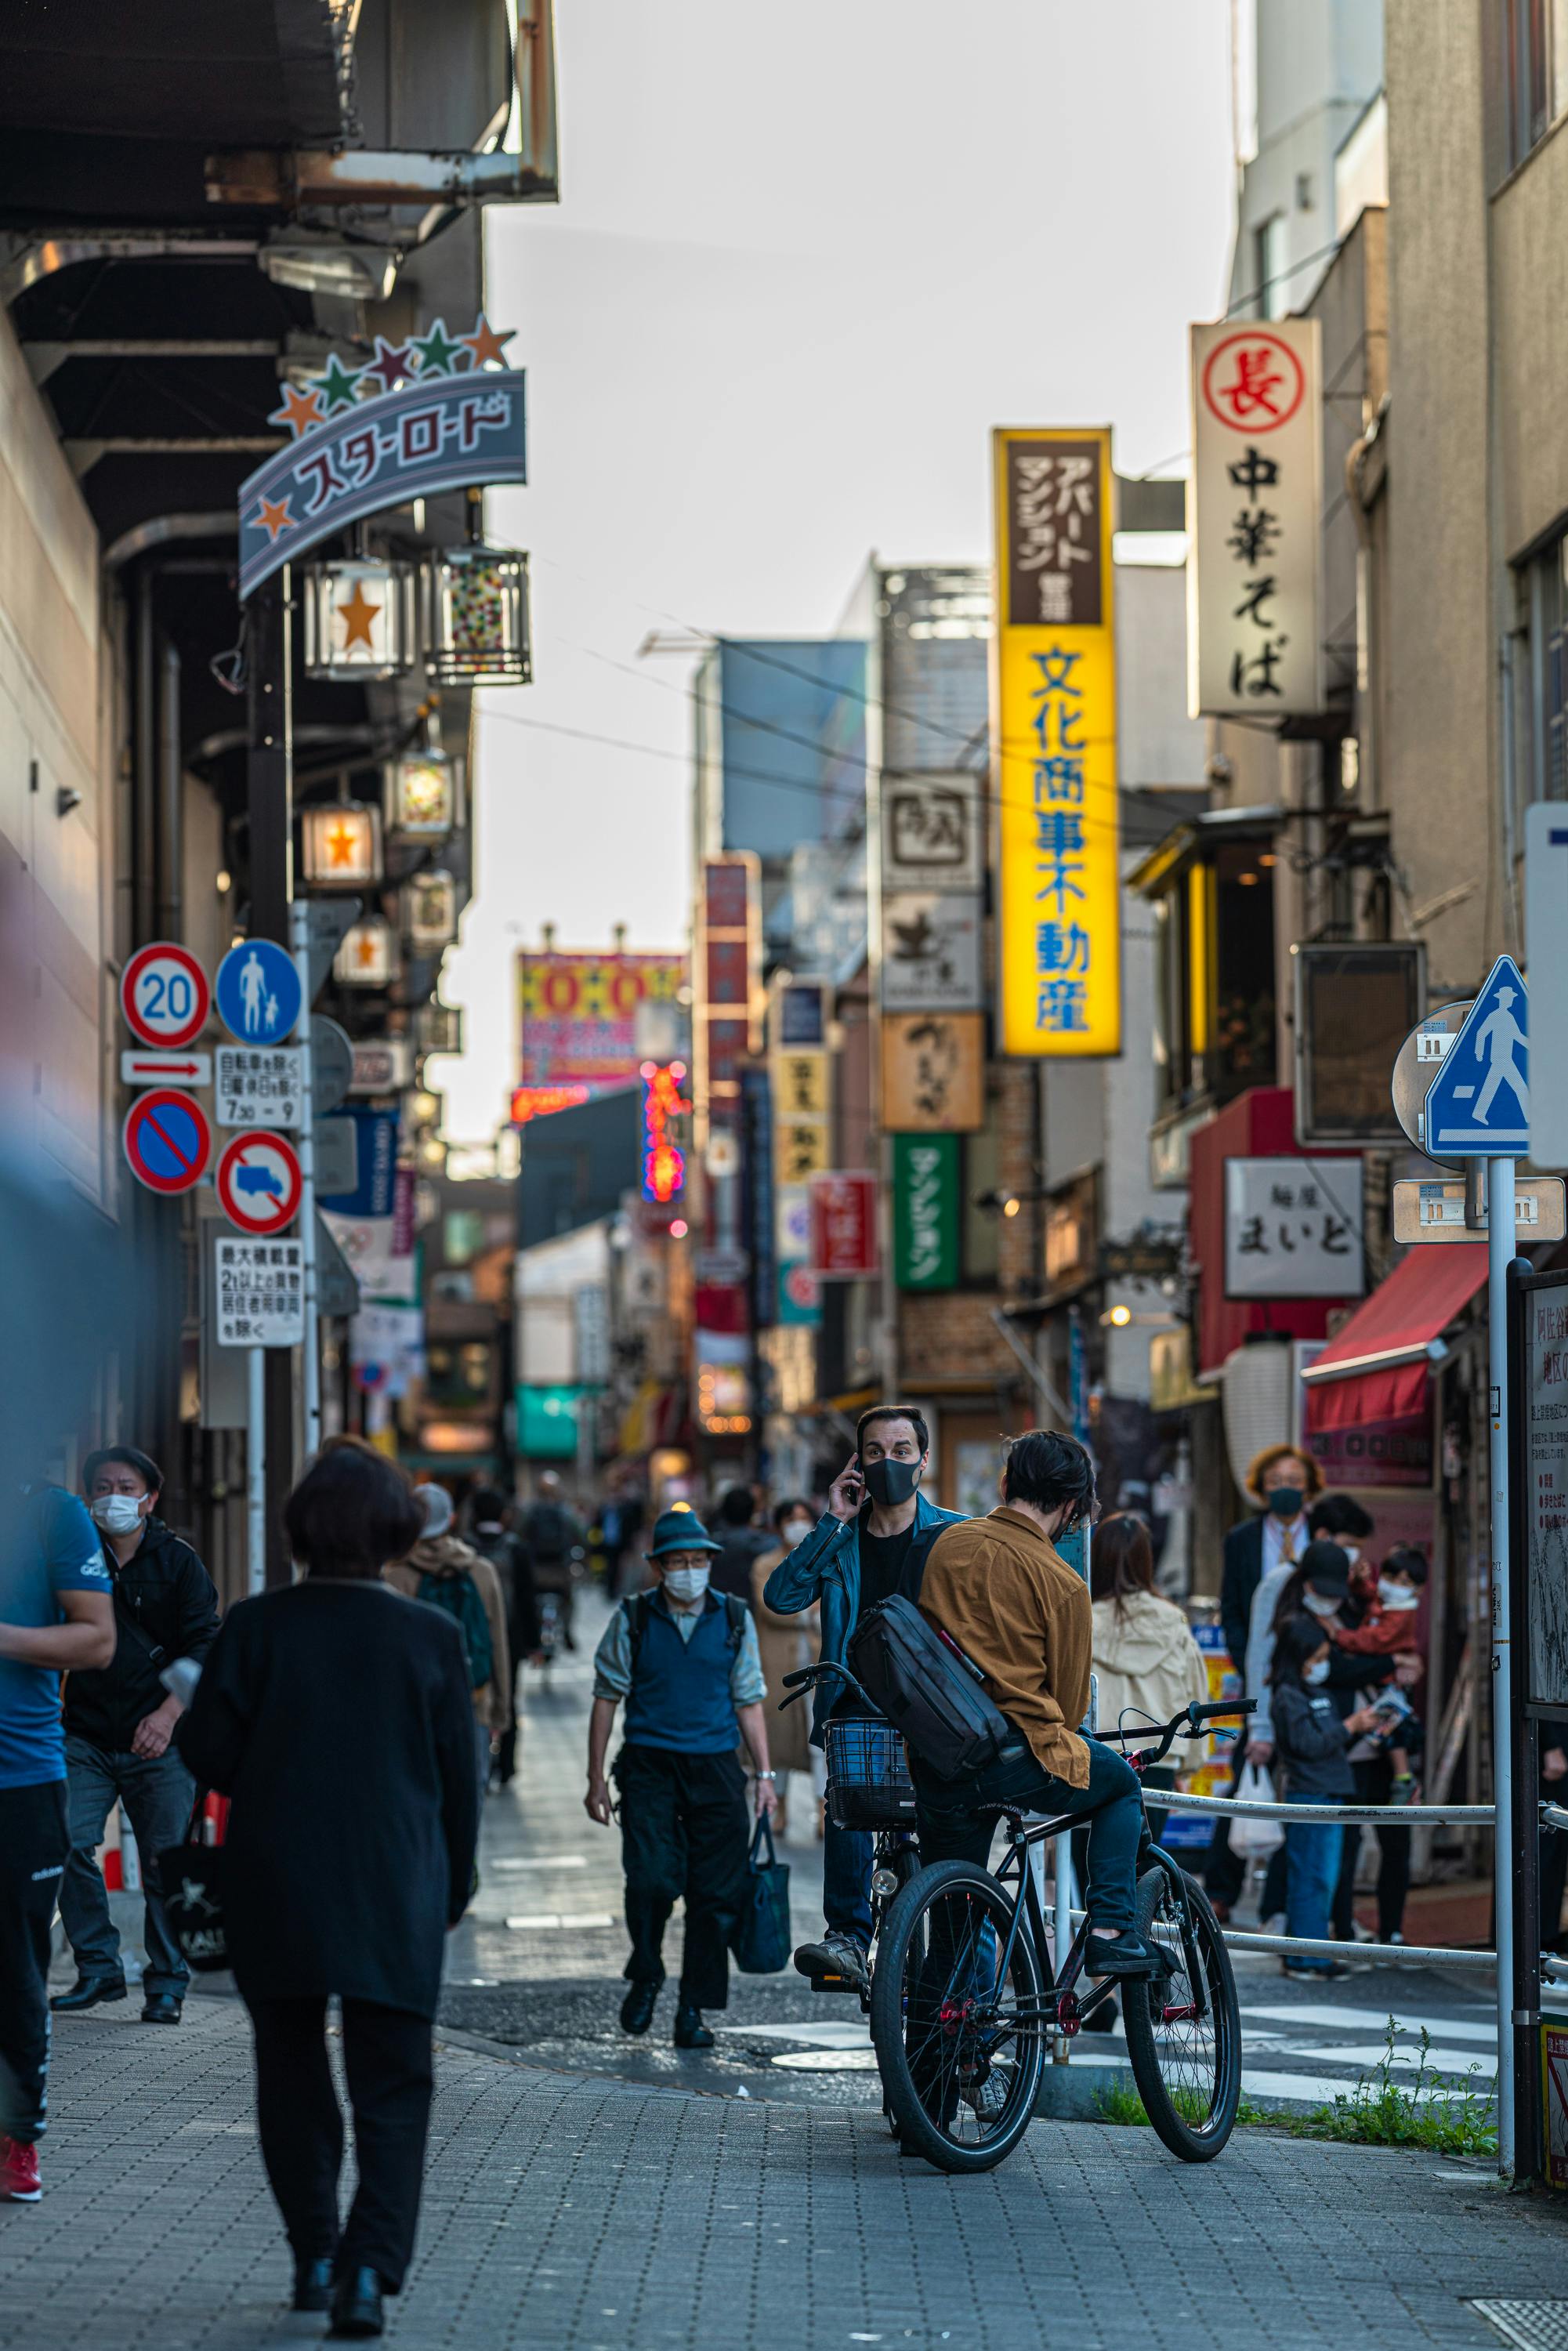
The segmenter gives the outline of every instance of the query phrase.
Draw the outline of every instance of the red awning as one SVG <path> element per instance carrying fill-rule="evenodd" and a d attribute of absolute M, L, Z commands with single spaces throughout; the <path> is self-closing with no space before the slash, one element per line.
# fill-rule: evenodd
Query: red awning
<path fill-rule="evenodd" d="M 1302 1375 L 1310 1389 L 1354 1375 L 1440 1358 L 1442 1333 L 1487 1280 L 1488 1245 L 1480 1241 L 1415 1248 L 1355 1312 Z"/>

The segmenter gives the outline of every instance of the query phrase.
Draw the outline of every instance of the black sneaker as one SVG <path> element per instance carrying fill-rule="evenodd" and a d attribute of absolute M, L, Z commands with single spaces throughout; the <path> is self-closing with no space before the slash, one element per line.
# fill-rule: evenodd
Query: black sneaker
<path fill-rule="evenodd" d="M 1156 1955 L 1134 1931 L 1124 1930 L 1112 1941 L 1092 1931 L 1087 1942 L 1084 1963 L 1086 1972 L 1092 1976 L 1145 1978 L 1155 1974 L 1157 1968 Z"/>
<path fill-rule="evenodd" d="M 794 1968 L 807 1978 L 842 1977 L 862 1991 L 870 1988 L 869 1955 L 853 1938 L 839 1930 L 829 1929 L 819 1941 L 803 1944 L 794 1953 Z"/>

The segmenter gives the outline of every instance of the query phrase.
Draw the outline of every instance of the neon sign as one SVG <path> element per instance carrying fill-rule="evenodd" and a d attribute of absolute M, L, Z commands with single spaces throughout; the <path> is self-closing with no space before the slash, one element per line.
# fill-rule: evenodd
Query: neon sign
<path fill-rule="evenodd" d="M 684 1189 L 685 1155 L 675 1138 L 678 1122 L 690 1113 L 691 1102 L 681 1093 L 687 1066 L 679 1061 L 663 1064 L 648 1061 L 640 1065 L 643 1083 L 642 1189 L 645 1200 L 667 1207 Z"/>

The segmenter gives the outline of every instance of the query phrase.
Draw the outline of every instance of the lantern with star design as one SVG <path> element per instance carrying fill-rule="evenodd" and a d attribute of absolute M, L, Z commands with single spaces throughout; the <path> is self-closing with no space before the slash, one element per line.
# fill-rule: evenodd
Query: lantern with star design
<path fill-rule="evenodd" d="M 389 833 L 394 840 L 429 841 L 446 839 L 459 821 L 459 769 L 456 762 L 440 750 L 426 748 L 406 752 L 388 762 L 385 771 L 386 821 Z"/>
<path fill-rule="evenodd" d="M 305 882 L 316 889 L 352 889 L 377 883 L 382 878 L 380 810 L 370 805 L 354 802 L 336 802 L 304 808 L 300 813 L 302 865 Z"/>
<path fill-rule="evenodd" d="M 414 576 L 410 566 L 382 560 L 331 560 L 306 567 L 304 579 L 305 666 L 310 677 L 347 682 L 391 678 L 412 668 L 415 652 Z"/>
<path fill-rule="evenodd" d="M 341 986 L 372 988 L 388 987 L 397 977 L 400 967 L 398 938 L 392 925 L 380 914 L 367 915 L 350 926 L 340 945 L 333 962 L 333 976 Z"/>
<path fill-rule="evenodd" d="M 457 896 L 455 877 L 446 870 L 437 869 L 415 873 L 405 885 L 402 894 L 403 928 L 411 947 L 417 953 L 429 954 L 447 946 L 455 938 L 457 927 Z"/>
<path fill-rule="evenodd" d="M 515 551 L 472 543 L 432 557 L 426 576 L 426 660 L 433 676 L 441 683 L 477 684 L 522 684 L 531 680 L 528 558 Z"/>

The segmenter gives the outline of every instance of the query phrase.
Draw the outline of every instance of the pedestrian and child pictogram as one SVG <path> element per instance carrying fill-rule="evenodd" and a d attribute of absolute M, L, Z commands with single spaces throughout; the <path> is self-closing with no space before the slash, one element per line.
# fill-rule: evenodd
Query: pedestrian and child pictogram
<path fill-rule="evenodd" d="M 287 950 L 267 938 L 241 941 L 225 955 L 218 969 L 214 992 L 218 1014 L 230 1033 L 242 1044 L 261 1045 L 279 1043 L 293 1033 L 302 1008 L 302 988 L 292 958 Z"/>
<path fill-rule="evenodd" d="M 1513 1156 L 1528 1152 L 1530 1124 L 1528 1009 L 1524 981 L 1511 956 L 1500 957 L 1433 1079 L 1425 1100 L 1425 1149 L 1436 1157 Z"/>

